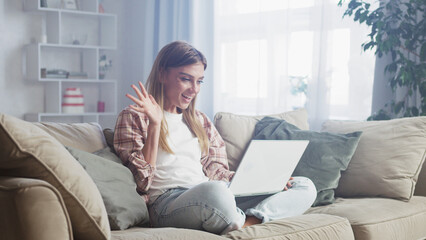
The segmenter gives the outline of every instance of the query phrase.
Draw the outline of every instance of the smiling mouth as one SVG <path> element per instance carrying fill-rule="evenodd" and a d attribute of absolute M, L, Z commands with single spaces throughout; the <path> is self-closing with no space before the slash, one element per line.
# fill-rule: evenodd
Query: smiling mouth
<path fill-rule="evenodd" d="M 187 96 L 183 94 L 181 95 L 185 98 L 183 99 L 190 100 L 193 98 L 188 96 Z"/>

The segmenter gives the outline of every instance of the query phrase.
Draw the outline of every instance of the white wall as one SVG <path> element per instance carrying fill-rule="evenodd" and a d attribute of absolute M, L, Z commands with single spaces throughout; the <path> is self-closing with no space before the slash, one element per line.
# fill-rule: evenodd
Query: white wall
<path fill-rule="evenodd" d="M 23 119 L 25 113 L 43 111 L 44 103 L 44 90 L 42 84 L 31 82 L 24 80 L 22 68 L 23 64 L 23 47 L 27 44 L 29 44 L 32 37 L 38 37 L 41 32 L 41 17 L 36 15 L 27 13 L 23 11 L 22 2 L 14 0 L 2 0 L 0 3 L 0 112 Z"/>

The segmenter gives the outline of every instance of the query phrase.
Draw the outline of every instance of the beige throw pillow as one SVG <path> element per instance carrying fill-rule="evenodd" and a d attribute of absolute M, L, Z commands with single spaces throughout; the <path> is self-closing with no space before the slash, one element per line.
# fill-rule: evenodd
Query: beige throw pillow
<path fill-rule="evenodd" d="M 225 141 L 230 170 L 235 171 L 239 164 L 247 147 L 253 136 L 256 123 L 260 121 L 265 115 L 252 116 L 240 115 L 230 113 L 218 112 L 214 118 L 214 124 L 224 141 Z M 305 109 L 300 109 L 298 110 L 286 112 L 279 114 L 267 115 L 269 116 L 284 120 L 296 126 L 302 130 L 309 130 L 308 117 L 307 113 Z"/>
<path fill-rule="evenodd" d="M 106 140 L 103 133 L 100 125 L 94 122 L 90 123 L 65 123 L 43 122 L 35 122 L 37 123 L 32 123 L 51 135 L 53 137 L 65 146 L 69 146 L 88 152 L 92 152 L 97 151 L 106 147 Z"/>
<path fill-rule="evenodd" d="M 419 172 L 425 159 L 426 145 L 426 117 L 415 117 L 381 121 L 369 121 L 365 122 L 347 121 L 328 121 L 323 124 L 322 131 L 341 133 L 347 133 L 355 131 L 362 131 L 363 133 L 353 157 L 349 164 L 347 170 L 343 172 L 336 192 L 336 196 L 345 197 L 384 197 L 408 200 L 412 197 Z"/>
<path fill-rule="evenodd" d="M 110 239 L 110 232 L 107 214 L 100 194 L 96 186 L 92 180 L 82 167 L 57 140 L 41 129 L 33 124 L 4 114 L 0 114 L 0 175 L 22 177 L 40 179 L 50 183 L 60 192 L 64 201 L 70 217 L 73 230 L 74 239 Z"/>

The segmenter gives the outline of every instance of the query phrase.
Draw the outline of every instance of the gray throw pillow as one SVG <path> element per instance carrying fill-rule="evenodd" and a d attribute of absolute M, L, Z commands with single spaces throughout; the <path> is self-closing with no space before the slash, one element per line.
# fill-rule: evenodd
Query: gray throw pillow
<path fill-rule="evenodd" d="M 114 152 L 115 154 L 114 145 L 113 147 L 114 135 L 114 130 L 109 128 L 105 128 L 104 130 L 103 128 L 103 133 L 105 137 L 106 142 L 108 147 L 110 147 L 113 153 Z"/>
<path fill-rule="evenodd" d="M 100 156 L 70 147 L 65 147 L 71 154 L 83 167 L 94 181 L 100 192 L 106 208 L 111 229 L 114 230 L 123 230 L 133 226 L 145 226 L 149 221 L 149 217 L 147 207 L 143 198 L 137 193 L 135 180 L 130 170 L 118 162 L 119 158 L 113 154 L 108 147 L 97 152 Z"/>
<path fill-rule="evenodd" d="M 293 173 L 293 176 L 302 176 L 307 177 L 313 181 L 317 189 L 317 197 L 312 206 L 326 205 L 334 202 L 334 191 L 337 187 L 342 171 L 346 170 L 351 159 L 356 149 L 362 132 L 356 132 L 345 134 L 340 134 L 324 132 L 318 132 L 305 130 L 301 130 L 295 126 L 283 120 L 269 117 L 265 117 L 256 124 L 254 138 L 252 139 L 277 140 L 308 140 L 310 141 L 296 168 Z"/>
<path fill-rule="evenodd" d="M 122 161 L 121 160 L 110 147 L 107 147 L 92 153 L 98 156 L 106 159 L 117 163 L 121 165 L 122 165 Z"/>

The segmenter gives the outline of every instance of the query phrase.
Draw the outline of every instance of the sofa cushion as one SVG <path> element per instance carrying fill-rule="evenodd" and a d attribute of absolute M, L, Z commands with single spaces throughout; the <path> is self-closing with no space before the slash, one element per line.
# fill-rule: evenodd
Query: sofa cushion
<path fill-rule="evenodd" d="M 347 219 L 336 216 L 321 214 L 311 214 L 277 220 L 262 224 L 258 224 L 238 230 L 232 231 L 225 235 L 220 236 L 202 231 L 188 229 L 166 228 L 133 228 L 121 231 L 112 231 L 112 240 L 166 239 L 192 239 L 196 240 L 201 239 L 254 239 L 321 239 L 350 240 L 354 239 L 351 227 Z"/>
<path fill-rule="evenodd" d="M 410 199 L 413 194 L 418 175 L 425 159 L 426 147 L 426 117 L 416 117 L 412 118 L 406 118 L 383 121 L 328 121 L 323 124 L 322 131 L 341 133 L 346 133 L 356 131 L 362 131 L 363 133 L 357 148 L 347 170 L 343 172 L 336 192 L 336 196 L 347 197 L 359 197 L 363 196 L 372 197 L 386 197 L 406 200 Z"/>
<path fill-rule="evenodd" d="M 239 115 L 230 113 L 218 112 L 214 118 L 214 124 L 224 141 L 225 141 L 227 154 L 230 170 L 235 171 L 237 168 L 249 143 L 253 136 L 256 123 L 262 119 L 266 115 L 251 116 Z M 303 130 L 308 130 L 309 128 L 307 113 L 305 109 L 300 109 L 294 111 L 286 112 L 279 114 L 269 115 L 269 116 L 285 120 Z"/>
<path fill-rule="evenodd" d="M 426 196 L 426 165 L 424 162 L 422 168 L 420 171 L 416 184 L 414 195 L 419 196 Z"/>
<path fill-rule="evenodd" d="M 340 134 L 302 130 L 293 125 L 288 123 L 284 120 L 268 117 L 266 117 L 256 124 L 254 139 L 269 140 L 309 140 L 309 143 L 294 171 L 292 176 L 302 176 L 307 177 L 312 180 L 316 187 L 317 191 L 317 197 L 313 205 L 314 206 L 329 204 L 334 202 L 334 190 L 337 186 L 341 175 L 340 172 L 346 169 L 354 153 L 360 138 L 362 132 L 356 132 L 345 134 Z"/>
<path fill-rule="evenodd" d="M 70 217 L 73 230 L 74 239 L 109 239 L 110 233 L 107 214 L 100 194 L 96 186 L 90 177 L 83 168 L 56 139 L 38 127 L 31 123 L 18 119 L 14 117 L 0 114 L 0 175 L 40 179 L 45 181 L 51 184 L 59 191 L 65 203 Z"/>
<path fill-rule="evenodd" d="M 107 129 L 103 129 L 103 133 L 105 137 L 106 142 L 108 147 L 110 147 L 113 152 L 115 152 L 114 145 L 114 130 L 109 128 L 105 128 Z"/>
<path fill-rule="evenodd" d="M 227 238 L 214 234 L 203 231 L 198 230 L 178 228 L 166 227 L 160 228 L 132 228 L 120 231 L 112 231 L 112 240 L 226 240 Z"/>
<path fill-rule="evenodd" d="M 304 215 L 281 219 L 262 224 L 258 224 L 230 232 L 223 236 L 233 239 L 325 239 L 352 240 L 354 239 L 351 227 L 347 219 L 336 216 L 321 214 L 310 214 L 308 215 Z"/>
<path fill-rule="evenodd" d="M 351 224 L 356 239 L 370 240 L 381 239 L 424 239 L 426 236 L 426 230 L 425 226 L 426 218 L 426 197 L 420 197 L 414 196 L 408 202 L 394 199 L 384 198 L 338 198 L 335 203 L 330 205 L 312 208 L 307 211 L 308 214 L 315 213 L 329 214 L 347 218 Z"/>
<path fill-rule="evenodd" d="M 102 149 L 95 152 L 93 152 L 93 154 L 111 161 L 115 162 L 119 164 L 122 164 L 122 162 L 121 160 L 114 152 L 110 147 L 106 147 Z"/>
<path fill-rule="evenodd" d="M 65 123 L 43 122 L 37 122 L 32 124 L 34 124 L 48 133 L 65 146 L 69 146 L 85 151 L 89 152 L 93 152 L 101 149 L 106 147 L 106 141 L 104 135 L 103 135 L 101 126 L 97 123 Z"/>
<path fill-rule="evenodd" d="M 136 191 L 136 184 L 133 175 L 129 169 L 121 164 L 121 162 L 119 158 L 113 154 L 108 156 L 108 158 L 104 158 L 94 154 L 83 151 L 70 147 L 65 147 L 84 168 L 94 181 L 98 188 L 102 196 L 105 205 L 109 220 L 110 226 L 112 230 L 123 230 L 136 225 L 142 226 L 150 221 L 147 208 L 145 201 Z M 98 154 L 105 155 L 109 153 L 109 147 L 106 150 L 97 152 Z M 107 159 L 112 157 L 112 160 Z"/>

